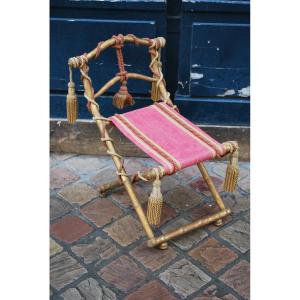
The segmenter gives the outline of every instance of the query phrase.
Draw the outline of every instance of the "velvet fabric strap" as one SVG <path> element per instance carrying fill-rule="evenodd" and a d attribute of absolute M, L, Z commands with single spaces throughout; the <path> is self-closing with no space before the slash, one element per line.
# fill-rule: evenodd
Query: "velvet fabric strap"
<path fill-rule="evenodd" d="M 151 157 L 163 166 L 167 174 L 171 174 L 181 169 L 195 164 L 199 162 L 208 160 L 223 156 L 226 152 L 225 147 L 191 122 L 185 118 L 167 104 L 160 102 L 147 107 L 135 110 L 127 113 L 115 115 L 109 118 L 119 130 L 130 140 Z"/>

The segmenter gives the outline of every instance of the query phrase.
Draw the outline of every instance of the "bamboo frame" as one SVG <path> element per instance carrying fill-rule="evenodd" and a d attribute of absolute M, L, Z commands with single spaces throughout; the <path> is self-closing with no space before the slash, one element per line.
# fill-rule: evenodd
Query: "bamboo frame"
<path fill-rule="evenodd" d="M 197 164 L 197 166 L 199 169 L 211 192 L 213 197 L 215 200 L 221 211 L 225 209 L 225 206 L 219 194 L 216 189 L 214 184 L 202 162 L 201 162 Z"/>
<path fill-rule="evenodd" d="M 154 247 L 166 242 L 170 240 L 171 239 L 178 237 L 182 235 L 198 228 L 200 228 L 216 221 L 225 217 L 231 213 L 231 209 L 226 209 L 207 217 L 202 218 L 189 224 L 183 226 L 179 228 L 178 229 L 155 238 L 150 239 L 147 244 L 150 247 Z"/>
<path fill-rule="evenodd" d="M 95 48 L 87 54 L 87 57 L 88 61 L 96 58 L 97 51 L 99 51 L 101 52 L 110 47 L 114 45 L 115 43 L 116 42 L 114 38 L 110 38 L 102 43 L 102 44 Z M 135 38 L 131 35 L 127 35 L 125 36 L 124 37 L 124 43 L 136 43 L 140 45 L 147 46 L 151 46 L 153 40 L 146 38 Z M 72 67 L 76 67 L 70 59 L 69 60 L 68 64 Z"/>
<path fill-rule="evenodd" d="M 203 218 L 181 227 L 171 232 L 155 237 L 152 229 L 144 213 L 140 203 L 133 188 L 133 184 L 144 178 L 147 180 L 152 180 L 157 176 L 153 168 L 139 175 L 137 174 L 130 176 L 127 174 L 123 164 L 122 157 L 116 152 L 113 141 L 109 134 L 105 124 L 109 121 L 101 116 L 99 105 L 93 100 L 102 95 L 112 86 L 120 80 L 120 76 L 116 76 L 107 82 L 98 92 L 94 93 L 91 80 L 88 76 L 88 70 L 87 61 L 96 57 L 100 47 L 100 52 L 109 47 L 114 45 L 116 39 L 112 38 L 105 41 L 99 46 L 87 54 L 85 54 L 86 61 L 79 66 L 82 74 L 82 80 L 87 98 L 90 102 L 90 111 L 95 121 L 100 132 L 101 139 L 107 149 L 107 153 L 111 155 L 116 168 L 119 179 L 103 185 L 99 189 L 100 195 L 104 196 L 107 191 L 124 185 L 139 219 L 148 238 L 148 246 L 163 249 L 167 249 L 167 241 L 191 231 L 214 222 L 218 225 L 222 225 L 222 219 L 231 213 L 230 209 L 226 209 L 224 204 L 211 179 L 203 163 L 198 163 L 197 165 L 212 194 L 212 195 L 220 210 L 219 212 L 207 217 Z M 132 73 L 128 73 L 126 77 L 131 78 L 145 80 L 151 82 L 157 81 L 160 94 L 163 100 L 174 108 L 176 107 L 171 100 L 162 78 L 158 79 L 157 74 L 161 74 L 161 67 L 160 63 L 157 59 L 157 49 L 165 45 L 160 43 L 164 38 L 151 39 L 141 39 L 128 35 L 124 37 L 124 42 L 134 42 L 146 46 L 152 49 L 154 44 L 156 50 L 150 52 L 151 58 L 151 70 L 153 73 L 153 77 L 149 77 L 141 74 Z M 69 63 L 70 67 L 79 67 L 74 62 L 74 58 L 70 58 Z M 224 143 L 225 149 L 231 150 L 230 143 Z M 162 169 L 161 177 L 166 175 Z"/>
<path fill-rule="evenodd" d="M 94 95 L 94 97 L 95 99 L 102 95 L 110 88 L 115 84 L 120 81 L 121 76 L 116 76 L 110 80 L 100 89 Z M 147 76 L 142 74 L 134 73 L 128 73 L 126 74 L 127 78 L 129 78 L 143 80 L 151 82 L 153 82 L 157 81 L 157 79 L 152 77 Z"/>

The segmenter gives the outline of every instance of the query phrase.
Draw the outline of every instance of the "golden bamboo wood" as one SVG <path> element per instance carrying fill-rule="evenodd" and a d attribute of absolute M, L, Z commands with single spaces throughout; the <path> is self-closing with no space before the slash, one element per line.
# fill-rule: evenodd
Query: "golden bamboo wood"
<path fill-rule="evenodd" d="M 220 210 L 224 210 L 225 208 L 225 206 L 217 190 L 214 185 L 212 180 L 209 175 L 203 163 L 201 162 L 197 164 L 197 165 L 203 177 L 207 184 L 209 189 L 211 192 L 213 197 L 220 209 Z"/>
<path fill-rule="evenodd" d="M 176 237 L 180 236 L 186 233 L 201 227 L 205 226 L 218 220 L 223 218 L 231 213 L 231 209 L 226 209 L 207 217 L 198 220 L 189 224 L 183 226 L 173 231 L 160 236 L 152 239 L 148 240 L 147 245 L 150 247 L 154 247 Z"/>
<path fill-rule="evenodd" d="M 114 38 L 112 38 L 105 41 L 97 48 L 97 47 L 88 53 L 87 54 L 87 59 L 90 60 L 96 58 L 96 55 L 99 50 L 101 52 L 106 49 L 114 45 L 116 41 Z M 151 46 L 152 42 L 151 39 L 139 38 L 134 39 L 132 36 L 128 35 L 125 35 L 127 36 L 124 36 L 124 43 L 134 43 L 136 42 L 141 45 L 148 46 L 148 47 Z M 72 61 L 69 60 L 69 65 L 73 67 L 76 67 L 76 65 L 74 65 Z"/>
<path fill-rule="evenodd" d="M 97 57 L 97 52 L 102 51 L 114 45 L 116 41 L 113 37 L 110 39 L 105 41 L 99 46 L 94 49 L 88 53 L 84 55 L 86 60 L 86 62 Z M 143 45 L 150 47 L 156 39 L 139 38 L 135 37 L 135 39 L 132 35 L 124 36 L 124 43 L 130 42 L 133 43 L 137 42 L 138 44 Z M 151 58 L 152 64 L 151 71 L 155 74 L 160 74 L 160 70 L 161 66 L 159 65 L 159 61 L 155 58 L 157 54 L 157 47 L 165 47 L 159 43 L 155 43 L 156 46 L 155 51 L 151 52 Z M 170 95 L 166 89 L 165 84 L 163 79 L 158 85 L 158 86 L 162 100 L 169 104 L 169 105 L 174 106 L 173 102 L 170 98 Z M 106 91 L 114 84 L 118 81 L 117 76 L 108 82 L 94 95 L 94 99 L 98 97 Z M 159 80 L 154 77 L 150 79 L 150 77 L 138 74 L 134 74 L 132 78 L 142 79 L 153 82 Z M 70 58 L 68 61 L 69 66 L 75 68 L 79 66 L 74 62 L 74 58 Z"/>
<path fill-rule="evenodd" d="M 155 179 L 156 178 L 156 174 L 154 169 L 151 169 L 140 173 L 140 176 L 138 176 L 138 173 L 134 174 L 135 175 L 130 176 L 130 179 L 131 183 L 135 183 L 141 180 L 144 178 L 149 181 L 151 181 Z M 99 191 L 101 196 L 105 196 L 105 193 L 110 190 L 117 188 L 123 185 L 123 183 L 119 180 L 115 180 L 104 184 L 99 187 Z M 165 176 L 164 170 L 162 169 L 161 175 L 161 179 L 164 175 Z"/>
<path fill-rule="evenodd" d="M 116 76 L 110 80 L 100 89 L 99 90 L 99 91 L 95 93 L 94 97 L 95 99 L 102 95 L 103 94 L 110 88 L 115 84 L 120 81 L 121 76 Z"/>
<path fill-rule="evenodd" d="M 95 93 L 94 98 L 97 98 L 102 95 L 110 88 L 115 84 L 120 81 L 121 76 L 116 76 L 110 80 L 100 89 Z M 154 82 L 158 80 L 155 78 L 140 74 L 136 73 L 128 73 L 126 74 L 127 78 L 129 78 L 143 80 L 151 82 Z"/>
<path fill-rule="evenodd" d="M 142 74 L 134 73 L 128 73 L 125 75 L 129 78 L 137 79 L 141 80 L 150 81 L 148 82 L 153 82 L 157 81 L 157 79 L 152 77 L 147 76 Z"/>

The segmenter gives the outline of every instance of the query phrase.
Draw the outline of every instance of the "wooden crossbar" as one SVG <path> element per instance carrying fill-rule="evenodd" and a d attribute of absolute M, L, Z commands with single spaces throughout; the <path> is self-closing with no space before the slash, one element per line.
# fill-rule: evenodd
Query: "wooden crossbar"
<path fill-rule="evenodd" d="M 164 243 L 174 238 L 196 229 L 207 225 L 225 217 L 231 213 L 231 209 L 225 209 L 221 211 L 210 216 L 205 217 L 191 223 L 183 226 L 175 230 L 155 238 L 149 239 L 147 245 L 150 247 L 154 247 Z"/>

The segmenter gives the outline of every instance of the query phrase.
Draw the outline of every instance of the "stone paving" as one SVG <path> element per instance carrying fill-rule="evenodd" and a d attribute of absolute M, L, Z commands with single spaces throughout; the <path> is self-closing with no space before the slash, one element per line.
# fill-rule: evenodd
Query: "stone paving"
<path fill-rule="evenodd" d="M 250 207 L 249 200 L 249 163 L 241 162 L 239 186 L 235 193 L 226 193 L 222 191 L 222 183 L 226 166 L 226 162 L 207 162 L 206 166 L 225 203 L 234 213 L 224 221 L 222 228 L 211 225 L 203 229 L 198 229 L 186 235 L 169 242 L 169 248 L 164 251 L 145 247 L 147 240 L 127 195 L 121 187 L 104 198 L 100 198 L 97 191 L 97 186 L 111 180 L 116 176 L 110 157 L 51 153 L 50 162 L 50 236 L 50 299 L 78 300 L 83 299 L 101 299 L 108 300 L 115 299 L 138 300 L 158 299 L 225 300 L 249 299 L 250 295 L 249 211 Z M 162 180 L 162 191 L 164 195 L 164 208 L 159 231 L 163 232 L 192 221 L 217 210 L 197 167 L 190 167 Z M 127 158 L 125 165 L 127 170 L 131 172 L 155 166 L 154 160 L 141 158 Z M 148 195 L 151 189 L 151 183 L 140 182 L 136 186 L 136 192 L 145 209 Z"/>

